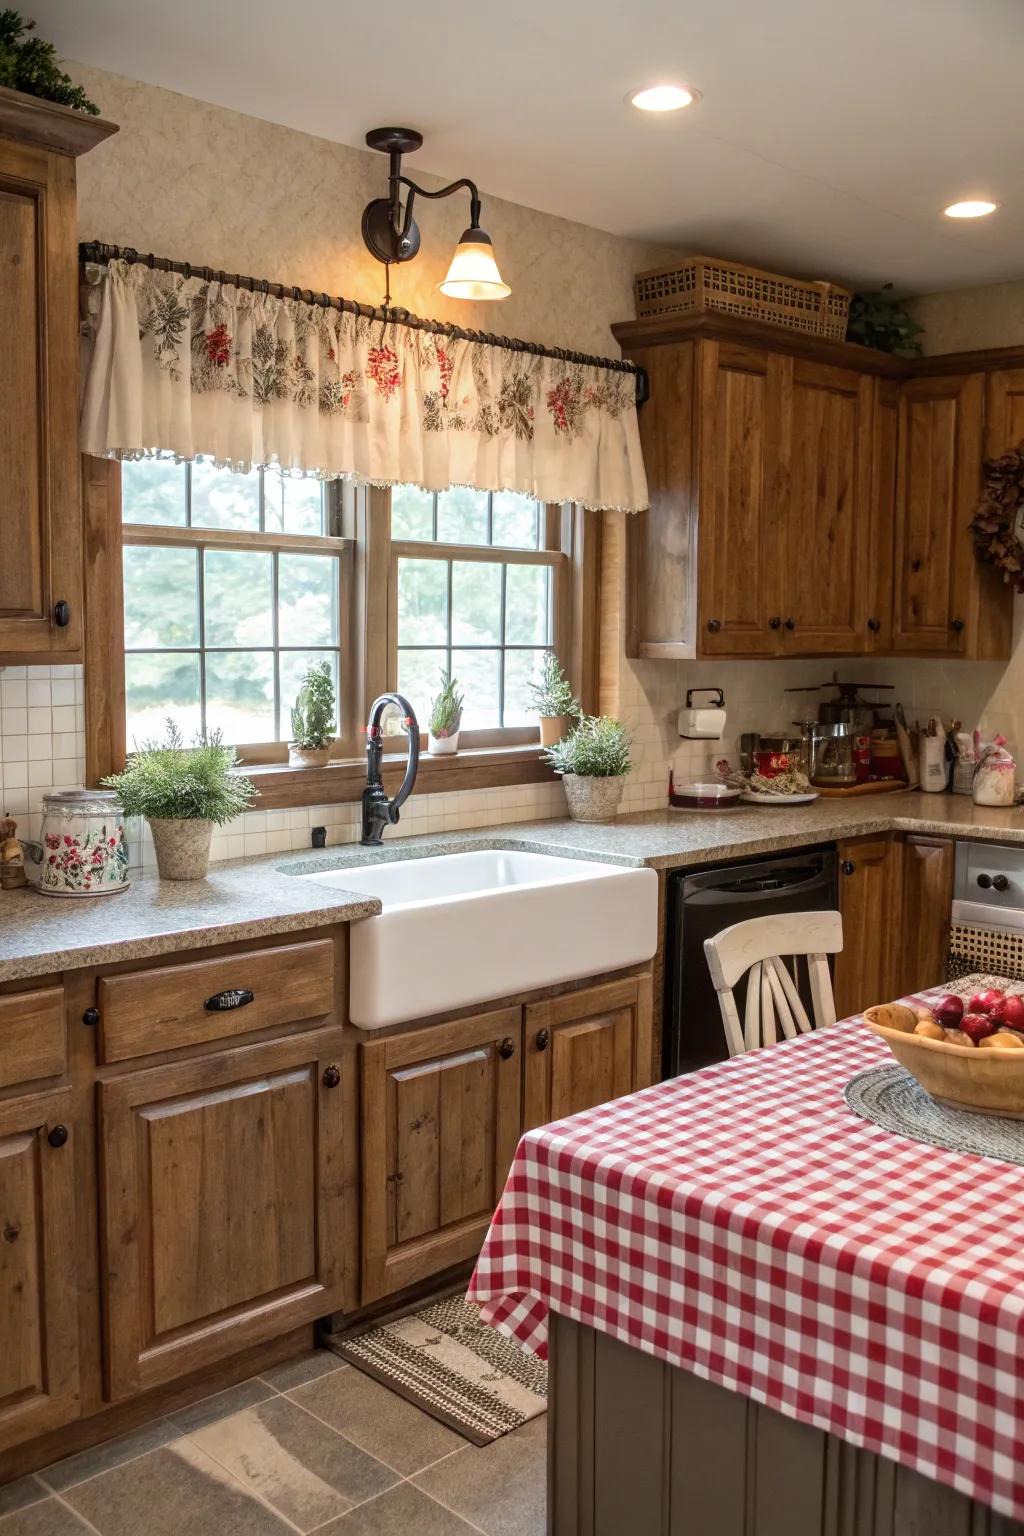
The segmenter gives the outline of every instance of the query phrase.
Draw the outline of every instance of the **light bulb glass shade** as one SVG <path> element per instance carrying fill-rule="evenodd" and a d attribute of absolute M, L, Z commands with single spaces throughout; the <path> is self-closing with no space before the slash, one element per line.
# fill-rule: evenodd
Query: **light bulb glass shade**
<path fill-rule="evenodd" d="M 984 199 L 968 199 L 948 205 L 944 210 L 945 215 L 951 218 L 968 219 L 972 218 L 983 217 L 994 212 L 998 206 L 995 202 Z"/>
<path fill-rule="evenodd" d="M 700 93 L 691 87 L 677 84 L 657 84 L 631 93 L 627 99 L 632 105 L 640 110 L 650 112 L 671 112 L 687 107 L 700 99 Z"/>
<path fill-rule="evenodd" d="M 494 258 L 490 237 L 480 228 L 469 228 L 463 232 L 451 262 L 446 278 L 439 285 L 440 291 L 450 297 L 475 301 L 500 299 L 508 296 L 512 290 L 502 280 Z"/>

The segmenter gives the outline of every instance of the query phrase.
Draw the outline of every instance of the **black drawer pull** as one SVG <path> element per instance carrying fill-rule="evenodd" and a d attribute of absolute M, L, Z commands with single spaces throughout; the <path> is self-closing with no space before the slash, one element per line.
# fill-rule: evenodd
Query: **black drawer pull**
<path fill-rule="evenodd" d="M 69 603 L 65 600 L 59 600 L 54 604 L 53 615 L 53 619 L 56 626 L 61 628 L 66 627 L 70 624 L 71 612 Z"/>
<path fill-rule="evenodd" d="M 322 1077 L 322 1082 L 326 1088 L 334 1088 L 338 1086 L 341 1080 L 341 1074 L 339 1069 L 336 1065 L 330 1064 L 324 1071 Z"/>
<path fill-rule="evenodd" d="M 56 1148 L 62 1147 L 67 1143 L 69 1134 L 65 1125 L 61 1124 L 56 1124 L 49 1130 L 47 1139 L 51 1147 Z"/>
<path fill-rule="evenodd" d="M 535 1046 L 538 1051 L 544 1051 L 548 1046 L 550 1037 L 549 1032 L 546 1028 L 542 1028 L 538 1032 L 535 1038 Z"/>
<path fill-rule="evenodd" d="M 841 872 L 846 876 L 852 876 L 855 872 L 857 867 L 855 861 L 851 859 L 844 859 L 840 864 Z"/>
<path fill-rule="evenodd" d="M 82 1016 L 82 1023 L 89 1027 L 96 1027 L 100 1021 L 100 1014 L 98 1009 L 94 1007 L 90 1007 L 85 1010 Z"/>
<path fill-rule="evenodd" d="M 881 622 L 879 619 L 872 617 L 867 620 L 867 628 L 873 633 L 878 633 L 881 628 Z"/>
<path fill-rule="evenodd" d="M 498 1047 L 498 1054 L 502 1059 L 507 1060 L 514 1056 L 515 1052 L 515 1043 L 512 1038 L 506 1037 L 500 1043 Z"/>
<path fill-rule="evenodd" d="M 248 1005 L 254 1001 L 254 993 L 246 988 L 235 988 L 226 990 L 213 995 L 205 1000 L 204 1007 L 207 1011 L 228 1011 Z"/>

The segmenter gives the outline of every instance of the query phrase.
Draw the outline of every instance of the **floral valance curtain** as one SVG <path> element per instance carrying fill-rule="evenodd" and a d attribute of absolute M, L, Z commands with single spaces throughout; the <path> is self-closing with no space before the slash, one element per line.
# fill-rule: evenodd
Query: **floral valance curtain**
<path fill-rule="evenodd" d="M 633 375 L 420 331 L 304 302 L 150 268 L 147 264 L 114 261 L 87 269 L 86 371 L 82 419 L 82 450 L 96 455 L 132 458 L 152 454 L 209 458 L 238 469 L 271 464 L 325 478 L 341 476 L 376 485 L 412 483 L 434 491 L 453 485 L 522 492 L 547 502 L 574 501 L 588 508 L 636 511 L 648 505 L 637 427 Z"/>

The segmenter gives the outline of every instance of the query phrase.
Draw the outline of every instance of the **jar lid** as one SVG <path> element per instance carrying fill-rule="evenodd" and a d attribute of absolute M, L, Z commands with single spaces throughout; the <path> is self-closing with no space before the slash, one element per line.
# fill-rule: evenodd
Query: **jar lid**
<path fill-rule="evenodd" d="M 86 804 L 101 804 L 104 808 L 119 809 L 120 803 L 117 791 L 108 789 L 98 789 L 94 790 L 80 788 L 55 791 L 44 794 L 42 804 L 66 808 L 80 807 Z"/>

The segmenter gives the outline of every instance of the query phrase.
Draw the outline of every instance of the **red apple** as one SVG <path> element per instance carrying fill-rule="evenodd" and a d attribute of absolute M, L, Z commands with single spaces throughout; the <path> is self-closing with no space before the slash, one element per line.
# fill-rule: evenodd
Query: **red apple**
<path fill-rule="evenodd" d="M 1020 994 L 1007 994 L 1002 1007 L 1001 1022 L 1006 1026 L 1015 1030 L 1024 1032 L 1024 997 Z"/>
<path fill-rule="evenodd" d="M 937 1021 L 944 1027 L 958 1027 L 964 1012 L 964 1005 L 962 999 L 954 994 L 947 994 L 940 998 L 932 1007 L 933 1014 Z"/>
<path fill-rule="evenodd" d="M 994 1033 L 996 1025 L 987 1013 L 972 1012 L 963 1015 L 960 1027 L 962 1032 L 969 1040 L 971 1044 L 977 1045 L 980 1040 Z"/>
<path fill-rule="evenodd" d="M 1003 1000 L 1005 995 L 1001 989 L 988 989 L 973 995 L 966 1010 L 970 1014 L 987 1014 Z"/>

